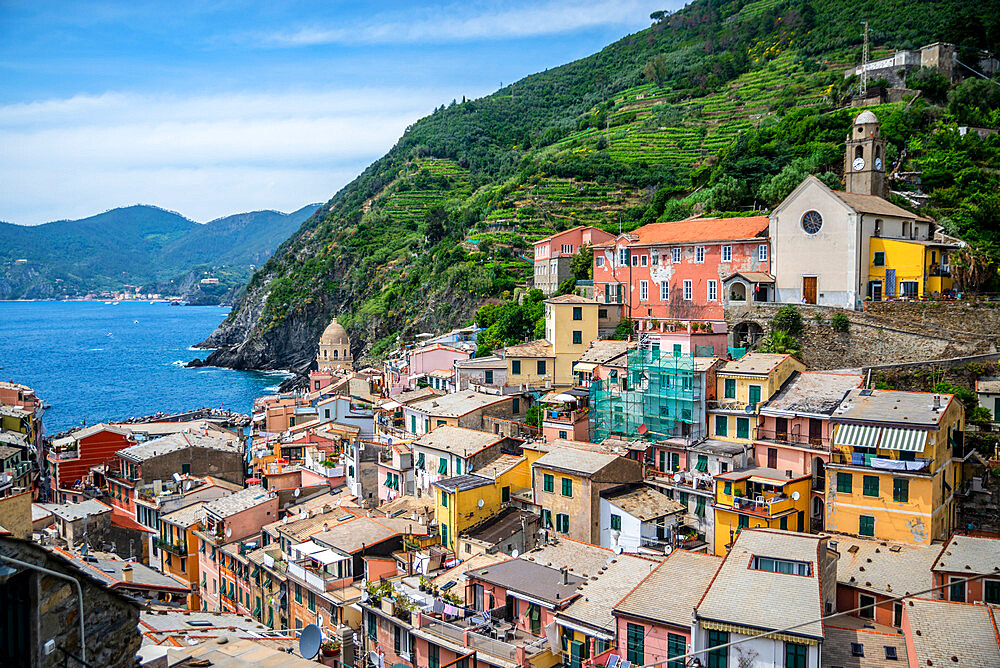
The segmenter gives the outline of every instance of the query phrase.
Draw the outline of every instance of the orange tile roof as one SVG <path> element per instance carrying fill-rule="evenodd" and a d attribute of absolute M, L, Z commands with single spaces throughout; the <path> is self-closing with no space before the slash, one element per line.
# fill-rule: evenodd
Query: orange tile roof
<path fill-rule="evenodd" d="M 694 219 L 645 225 L 633 231 L 630 235 L 639 238 L 628 245 L 676 244 L 719 241 L 733 241 L 766 237 L 769 221 L 767 215 L 738 218 L 708 218 Z"/>

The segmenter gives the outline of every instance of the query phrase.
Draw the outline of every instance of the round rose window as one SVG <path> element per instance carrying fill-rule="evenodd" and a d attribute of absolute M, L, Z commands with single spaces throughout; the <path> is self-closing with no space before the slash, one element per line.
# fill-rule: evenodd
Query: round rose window
<path fill-rule="evenodd" d="M 803 215 L 802 222 L 802 227 L 807 234 L 815 234 L 821 229 L 823 222 L 821 214 L 816 211 L 808 211 Z"/>

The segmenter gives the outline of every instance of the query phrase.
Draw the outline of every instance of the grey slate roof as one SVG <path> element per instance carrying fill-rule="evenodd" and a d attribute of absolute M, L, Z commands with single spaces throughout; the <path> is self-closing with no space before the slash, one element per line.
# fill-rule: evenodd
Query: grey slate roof
<path fill-rule="evenodd" d="M 675 549 L 670 555 L 614 606 L 615 612 L 625 615 L 632 615 L 658 622 L 689 628 L 692 621 L 692 611 L 697 606 L 723 561 L 723 557 Z"/>
<path fill-rule="evenodd" d="M 460 417 L 477 410 L 500 403 L 511 400 L 510 396 L 502 396 L 480 393 L 473 390 L 465 390 L 458 392 L 429 398 L 409 404 L 414 409 L 434 416 L 451 417 Z"/>
<path fill-rule="evenodd" d="M 68 521 L 75 521 L 84 517 L 106 513 L 111 511 L 110 507 L 95 499 L 89 499 L 85 501 L 77 503 L 58 504 L 49 507 L 55 516 Z"/>
<path fill-rule="evenodd" d="M 609 551 L 604 570 L 585 579 L 579 590 L 581 597 L 574 601 L 561 615 L 572 620 L 580 622 L 614 635 L 616 626 L 613 611 L 614 606 L 661 562 L 628 555 L 617 555 Z"/>
<path fill-rule="evenodd" d="M 190 448 L 204 448 L 223 452 L 236 453 L 242 452 L 242 447 L 225 439 L 197 434 L 175 433 L 122 449 L 119 454 L 133 461 L 141 462 L 147 459 Z"/>
<path fill-rule="evenodd" d="M 204 506 L 205 510 L 217 516 L 224 518 L 246 510 L 276 497 L 275 493 L 265 490 L 261 485 L 252 485 L 244 489 L 227 496 L 221 497 L 208 502 Z"/>
<path fill-rule="evenodd" d="M 492 445 L 504 440 L 504 436 L 489 433 L 460 427 L 447 425 L 438 427 L 432 431 L 417 438 L 412 444 L 415 449 L 422 447 L 450 453 L 464 458 L 472 455 Z"/>
<path fill-rule="evenodd" d="M 779 391 L 759 410 L 762 415 L 785 415 L 789 414 L 823 416 L 831 415 L 851 389 L 858 388 L 862 381 L 862 376 L 853 374 L 840 374 L 817 372 L 795 372 Z"/>
<path fill-rule="evenodd" d="M 493 480 L 478 475 L 470 474 L 464 474 L 436 481 L 433 485 L 447 492 L 451 493 L 459 491 L 465 491 L 492 484 Z"/>
<path fill-rule="evenodd" d="M 948 394 L 941 394 L 940 407 L 935 409 L 933 405 L 933 393 L 854 389 L 849 392 L 839 408 L 834 411 L 832 418 L 833 422 L 892 424 L 909 426 L 915 428 L 937 428 L 941 417 L 955 396 Z"/>
<path fill-rule="evenodd" d="M 670 514 L 684 512 L 685 506 L 650 487 L 644 486 L 629 491 L 625 491 L 617 494 L 604 496 L 608 503 L 612 504 L 643 522 L 663 517 Z"/>
<path fill-rule="evenodd" d="M 591 451 L 579 450 L 572 448 L 554 448 L 534 462 L 534 466 L 563 470 L 584 475 L 593 475 L 618 459 L 619 455 Z"/>
<path fill-rule="evenodd" d="M 624 341 L 598 339 L 591 342 L 587 349 L 577 361 L 580 362 L 598 364 L 606 364 L 617 358 L 622 356 L 631 348 L 635 347 L 637 343 Z"/>
<path fill-rule="evenodd" d="M 179 510 L 174 511 L 162 516 L 161 519 L 181 527 L 188 528 L 200 521 L 204 515 L 203 502 L 196 502 Z"/>
<path fill-rule="evenodd" d="M 13 456 L 20 454 L 23 451 L 19 448 L 5 445 L 0 445 L 0 460 L 4 460 Z"/>
<path fill-rule="evenodd" d="M 1000 665 L 1000 655 L 995 628 L 1000 619 L 997 609 L 990 606 L 967 604 L 917 598 L 910 601 L 906 608 L 912 633 L 916 666 L 960 666 L 964 668 L 995 668 Z"/>
<path fill-rule="evenodd" d="M 894 596 L 923 591 L 933 586 L 931 567 L 940 551 L 940 546 L 894 543 L 838 535 L 831 537 L 831 543 L 836 541 L 839 555 L 837 570 L 838 583 L 857 588 Z"/>
<path fill-rule="evenodd" d="M 728 375 L 767 375 L 790 355 L 767 353 L 760 353 L 752 352 L 737 360 L 729 361 L 717 370 L 717 374 Z"/>
<path fill-rule="evenodd" d="M 946 544 L 933 565 L 932 570 L 936 572 L 947 572 L 975 574 L 1000 573 L 1000 540 L 991 538 L 955 535 Z"/>
<path fill-rule="evenodd" d="M 317 534 L 310 537 L 314 542 L 352 554 L 368 546 L 383 542 L 397 535 L 398 532 L 367 517 L 361 517 L 348 521 Z"/>
<path fill-rule="evenodd" d="M 742 453 L 746 448 L 745 444 L 709 439 L 705 439 L 693 445 L 688 448 L 690 452 L 726 456 L 730 456 Z"/>
<path fill-rule="evenodd" d="M 899 668 L 907 665 L 906 637 L 901 634 L 890 634 L 886 632 L 867 629 L 858 629 L 827 625 L 825 638 L 822 649 L 822 668 Z M 864 656 L 858 657 L 852 655 L 852 643 L 862 644 Z M 885 647 L 895 647 L 897 659 L 889 661 L 886 657 Z"/>
<path fill-rule="evenodd" d="M 133 570 L 132 584 L 149 588 L 190 589 L 188 584 L 168 576 L 140 563 L 117 560 L 99 559 L 95 561 L 86 561 L 78 555 L 74 554 L 71 559 L 74 564 L 98 579 L 110 585 L 124 582 L 122 572 L 126 565 L 131 565 Z"/>
<path fill-rule="evenodd" d="M 739 534 L 697 610 L 698 618 L 768 630 L 781 629 L 812 620 L 820 619 L 824 613 L 821 595 L 820 570 L 817 562 L 822 536 L 760 529 L 744 529 Z M 776 557 L 812 563 L 812 572 L 810 576 L 776 573 L 748 568 L 754 556 Z M 814 622 L 789 633 L 816 638 L 823 638 L 822 622 Z"/>
<path fill-rule="evenodd" d="M 976 382 L 976 390 L 979 393 L 994 394 L 1000 393 L 1000 378 L 992 377 L 981 377 Z"/>
<path fill-rule="evenodd" d="M 475 578 L 554 604 L 561 604 L 577 594 L 577 587 L 583 582 L 583 578 L 572 574 L 567 575 L 567 584 L 563 584 L 561 570 L 521 559 L 513 559 L 468 572 L 469 578 Z"/>
<path fill-rule="evenodd" d="M 104 423 L 100 423 L 84 428 L 75 430 L 65 436 L 52 441 L 52 446 L 61 446 L 70 444 L 104 431 L 108 431 L 120 435 L 129 436 L 130 432 L 115 426 Z"/>

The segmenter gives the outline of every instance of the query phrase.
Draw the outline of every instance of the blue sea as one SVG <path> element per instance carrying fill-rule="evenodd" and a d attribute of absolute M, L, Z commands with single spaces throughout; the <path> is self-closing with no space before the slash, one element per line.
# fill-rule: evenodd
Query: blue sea
<path fill-rule="evenodd" d="M 205 339 L 225 317 L 229 309 L 216 306 L 172 306 L 166 303 L 124 302 L 115 305 L 98 302 L 0 302 L 0 379 L 29 385 L 50 408 L 44 415 L 45 434 L 51 435 L 73 426 L 164 412 L 174 412 L 210 406 L 249 414 L 255 396 L 275 392 L 284 374 L 244 372 L 209 367 L 188 369 L 182 365 L 196 357 L 205 357 L 208 351 L 191 349 L 192 345 Z"/>

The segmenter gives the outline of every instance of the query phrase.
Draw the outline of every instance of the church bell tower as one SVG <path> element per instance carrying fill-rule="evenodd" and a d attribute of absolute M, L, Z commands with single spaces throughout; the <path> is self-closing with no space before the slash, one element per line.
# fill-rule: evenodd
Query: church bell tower
<path fill-rule="evenodd" d="M 879 196 L 884 198 L 887 194 L 885 178 L 885 140 L 881 137 L 879 120 L 870 110 L 865 110 L 856 117 L 846 142 L 845 161 L 845 188 L 847 192 Z"/>

